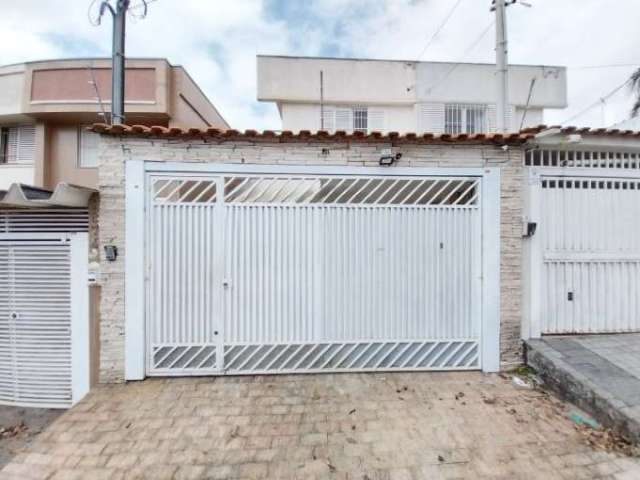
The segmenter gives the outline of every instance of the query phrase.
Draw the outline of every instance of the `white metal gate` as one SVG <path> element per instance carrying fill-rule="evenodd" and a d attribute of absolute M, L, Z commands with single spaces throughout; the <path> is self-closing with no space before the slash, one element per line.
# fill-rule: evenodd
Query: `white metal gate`
<path fill-rule="evenodd" d="M 483 367 L 483 281 L 482 277 L 483 175 L 421 175 L 417 171 L 391 170 L 391 174 L 357 174 L 368 170 L 349 169 L 348 173 L 324 174 L 327 169 L 318 168 L 309 173 L 297 173 L 297 169 L 258 169 L 211 165 L 180 172 L 149 163 L 145 178 L 146 278 L 145 372 L 150 375 L 181 375 L 429 369 L 479 369 Z M 486 350 L 497 367 L 497 332 Z M 128 209 L 139 185 L 133 177 L 128 184 Z M 132 278 L 138 274 L 138 257 L 127 259 Z M 127 324 L 131 348 L 138 331 L 133 322 Z M 128 229 L 138 228 L 134 210 L 128 216 Z M 486 321 L 487 332 L 499 321 L 497 313 Z M 497 283 L 489 276 L 493 290 L 489 297 L 497 295 Z M 492 219 L 497 229 L 499 212 Z"/>
<path fill-rule="evenodd" d="M 640 332 L 640 215 L 640 177 L 638 173 L 579 170 L 560 174 L 556 171 L 534 169 L 531 173 L 531 220 L 538 223 L 537 231 L 531 242 L 531 334 L 536 337 L 542 334 Z"/>
<path fill-rule="evenodd" d="M 88 242 L 86 233 L 65 234 L 27 233 L 0 234 L 0 404 L 54 408 L 70 406 L 85 395 L 89 388 L 88 346 L 89 342 L 87 275 Z"/>

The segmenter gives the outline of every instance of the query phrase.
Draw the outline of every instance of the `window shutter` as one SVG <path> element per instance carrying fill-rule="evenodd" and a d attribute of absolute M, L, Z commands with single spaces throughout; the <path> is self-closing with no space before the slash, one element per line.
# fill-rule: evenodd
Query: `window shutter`
<path fill-rule="evenodd" d="M 352 108 L 336 108 L 335 113 L 335 131 L 343 130 L 341 131 L 351 132 L 353 129 Z"/>
<path fill-rule="evenodd" d="M 321 125 L 321 129 L 331 133 L 335 132 L 335 108 L 330 106 L 323 106 L 323 120 L 324 126 Z"/>
<path fill-rule="evenodd" d="M 26 125 L 22 126 L 16 127 L 17 133 L 17 142 L 16 163 L 27 164 L 33 164 L 35 161 L 35 126 L 31 125 Z"/>
<path fill-rule="evenodd" d="M 444 133 L 445 113 L 445 105 L 442 103 L 423 103 L 417 105 L 417 113 L 418 119 L 417 123 L 418 127 L 418 133 Z"/>
<path fill-rule="evenodd" d="M 487 108 L 487 123 L 488 133 L 495 133 L 497 128 L 497 109 L 495 104 L 490 104 Z"/>
<path fill-rule="evenodd" d="M 368 132 L 374 132 L 386 133 L 386 114 L 385 110 L 381 109 L 376 109 L 368 108 Z"/>
<path fill-rule="evenodd" d="M 494 103 L 487 106 L 487 125 L 489 133 L 495 133 L 497 130 L 497 107 Z M 507 109 L 506 117 L 506 121 L 507 125 L 509 131 L 518 131 L 520 125 L 516 125 L 515 107 L 511 104 Z"/>
<path fill-rule="evenodd" d="M 96 133 L 88 131 L 85 127 L 79 127 L 79 167 L 86 168 L 94 168 L 98 166 L 98 150 L 100 135 Z"/>
<path fill-rule="evenodd" d="M 508 130 L 514 132 L 519 131 L 519 125 L 517 125 L 517 119 L 515 113 L 515 109 L 513 105 L 509 105 L 507 109 L 506 116 L 506 123 L 508 127 Z"/>
<path fill-rule="evenodd" d="M 8 129 L 6 140 L 6 162 L 11 164 L 17 162 L 18 154 L 19 134 L 18 127 L 12 127 Z"/>

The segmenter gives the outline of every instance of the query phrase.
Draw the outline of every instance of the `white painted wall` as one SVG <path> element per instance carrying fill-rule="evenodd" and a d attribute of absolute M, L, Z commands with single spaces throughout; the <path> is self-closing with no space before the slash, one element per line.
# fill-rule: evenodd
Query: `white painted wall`
<path fill-rule="evenodd" d="M 299 103 L 284 103 L 281 105 L 282 125 L 282 129 L 297 132 L 304 130 L 316 131 L 321 129 L 320 115 L 321 109 L 319 104 Z M 416 119 L 413 105 L 376 105 L 374 109 L 384 111 L 385 115 L 385 132 L 394 131 L 401 133 L 414 132 L 416 129 Z M 336 104 L 332 105 L 327 105 L 328 109 Z"/>
<path fill-rule="evenodd" d="M 34 182 L 35 169 L 33 165 L 0 165 L 0 190 L 7 190 L 12 183 L 22 183 L 33 186 Z"/>
<path fill-rule="evenodd" d="M 265 101 L 300 102 L 320 103 L 320 71 L 323 71 L 324 95 L 325 102 L 350 103 L 376 103 L 383 104 L 414 103 L 416 94 L 411 87 L 415 84 L 415 62 L 395 62 L 371 60 L 350 61 L 323 58 L 284 57 L 271 56 L 257 56 L 257 99 Z"/>
<path fill-rule="evenodd" d="M 476 103 L 497 103 L 497 91 L 495 79 L 495 64 L 461 64 L 426 62 L 420 62 L 416 69 L 416 96 L 418 101 L 431 102 Z M 566 68 L 560 67 L 511 65 L 509 72 L 509 103 L 518 106 L 526 105 L 532 78 L 536 79 L 529 106 L 539 108 L 563 108 L 567 107 Z"/>
<path fill-rule="evenodd" d="M 283 129 L 296 132 L 302 130 L 316 131 L 320 129 L 320 71 L 324 72 L 324 105 L 352 106 L 357 105 L 385 112 L 385 131 L 442 133 L 444 129 L 444 103 L 483 104 L 488 106 L 488 131 L 495 131 L 495 109 L 496 97 L 495 66 L 491 64 L 459 64 L 439 62 L 420 62 L 268 56 L 258 56 L 258 100 L 275 101 L 280 109 Z M 536 79 L 530 100 L 524 126 L 532 126 L 544 123 L 544 108 L 563 108 L 567 106 L 566 71 L 565 67 L 529 66 L 515 65 L 510 68 L 510 101 L 511 105 L 510 130 L 519 130 L 524 109 L 527 102 L 532 79 Z"/>

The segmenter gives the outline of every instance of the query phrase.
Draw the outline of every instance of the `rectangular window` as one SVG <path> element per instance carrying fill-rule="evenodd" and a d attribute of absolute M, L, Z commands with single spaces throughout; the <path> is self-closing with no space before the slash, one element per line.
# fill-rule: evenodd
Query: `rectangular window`
<path fill-rule="evenodd" d="M 445 107 L 445 133 L 450 134 L 466 134 L 483 133 L 487 132 L 487 105 L 482 105 L 447 104 Z"/>
<path fill-rule="evenodd" d="M 83 125 L 78 130 L 78 166 L 81 168 L 94 168 L 98 167 L 98 148 L 100 135 L 96 133 L 88 131 Z"/>
<path fill-rule="evenodd" d="M 22 125 L 24 126 L 4 127 L 0 127 L 0 164 L 33 164 L 35 157 L 35 127 L 32 125 Z"/>
<path fill-rule="evenodd" d="M 353 131 L 358 131 L 366 133 L 368 132 L 368 109 L 365 107 L 353 107 Z"/>

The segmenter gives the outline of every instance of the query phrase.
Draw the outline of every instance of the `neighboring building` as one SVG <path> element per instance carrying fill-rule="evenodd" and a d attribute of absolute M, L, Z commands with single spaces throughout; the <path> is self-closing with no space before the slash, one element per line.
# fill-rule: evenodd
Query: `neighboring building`
<path fill-rule="evenodd" d="M 60 181 L 91 188 L 97 187 L 97 136 L 83 128 L 98 121 L 103 123 L 110 110 L 111 82 L 111 61 L 107 59 L 74 59 L 31 62 L 0 67 L 0 190 L 6 190 L 14 182 L 53 190 Z M 126 121 L 131 124 L 171 126 L 191 125 L 201 127 L 229 128 L 227 123 L 182 66 L 171 65 L 166 59 L 128 59 L 126 66 Z"/>
<path fill-rule="evenodd" d="M 496 129 L 496 97 L 495 64 L 483 64 L 299 57 L 275 56 L 257 56 L 258 101 L 276 102 L 282 121 L 282 129 L 291 131 L 310 130 L 380 132 L 469 134 L 492 132 Z M 511 65 L 509 83 L 510 106 L 508 112 L 510 132 L 544 123 L 544 110 L 567 108 L 567 80 L 565 67 L 551 66 Z M 321 94 L 320 72 L 323 77 Z"/>
<path fill-rule="evenodd" d="M 634 132 L 640 131 L 640 115 L 629 118 L 623 121 L 613 125 L 609 129 L 627 130 L 636 131 Z"/>

